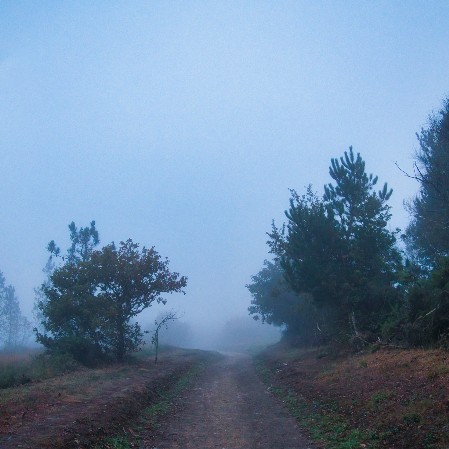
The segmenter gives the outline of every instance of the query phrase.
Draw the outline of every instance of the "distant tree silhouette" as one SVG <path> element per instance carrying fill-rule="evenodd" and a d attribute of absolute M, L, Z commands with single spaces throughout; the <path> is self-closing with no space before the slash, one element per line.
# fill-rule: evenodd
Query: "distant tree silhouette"
<path fill-rule="evenodd" d="M 3 347 L 3 349 L 10 351 L 20 346 L 24 345 L 31 334 L 31 324 L 28 320 L 22 313 L 20 309 L 20 305 L 13 286 L 11 285 L 7 285 L 4 275 L 0 271 L 0 343 Z"/>

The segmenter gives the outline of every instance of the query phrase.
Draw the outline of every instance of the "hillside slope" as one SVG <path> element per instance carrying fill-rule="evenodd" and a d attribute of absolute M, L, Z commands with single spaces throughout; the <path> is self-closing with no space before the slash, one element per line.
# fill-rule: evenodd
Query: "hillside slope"
<path fill-rule="evenodd" d="M 348 355 L 339 355 L 321 350 L 305 351 L 283 345 L 275 345 L 259 355 L 256 360 L 259 373 L 272 391 L 284 400 L 301 425 L 318 444 L 330 449 L 380 448 L 409 449 L 440 449 L 449 447 L 449 353 L 437 350 L 381 350 L 370 354 Z"/>

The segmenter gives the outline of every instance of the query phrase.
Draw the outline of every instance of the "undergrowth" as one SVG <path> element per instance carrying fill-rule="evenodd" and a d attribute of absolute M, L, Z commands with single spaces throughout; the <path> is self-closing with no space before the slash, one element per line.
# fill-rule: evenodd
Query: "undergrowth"
<path fill-rule="evenodd" d="M 79 369 L 80 365 L 71 356 L 61 353 L 46 354 L 42 353 L 37 355 L 33 355 L 26 358 L 14 359 L 14 357 L 5 358 L 0 356 L 0 389 L 8 388 L 26 384 L 35 381 L 47 379 L 53 377 Z"/>
<path fill-rule="evenodd" d="M 83 365 L 75 360 L 70 354 L 56 351 L 52 352 L 35 351 L 12 354 L 4 353 L 0 353 L 0 389 L 3 389 L 27 384 L 33 382 L 48 379 L 62 374 L 66 374 L 80 369 Z M 151 347 L 145 348 L 127 358 L 127 364 L 139 363 L 143 360 L 151 358 L 154 354 L 154 349 Z M 162 353 L 170 349 L 169 347 L 164 347 L 159 351 Z"/>

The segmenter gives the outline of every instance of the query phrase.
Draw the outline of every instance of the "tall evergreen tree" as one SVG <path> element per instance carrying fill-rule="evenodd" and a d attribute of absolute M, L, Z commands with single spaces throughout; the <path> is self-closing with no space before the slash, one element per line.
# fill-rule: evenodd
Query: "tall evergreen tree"
<path fill-rule="evenodd" d="M 291 190 L 290 209 L 284 213 L 288 219 L 286 227 L 279 230 L 274 227 L 269 235 L 271 239 L 269 243 L 273 253 L 277 251 L 280 258 L 280 265 L 284 271 L 284 276 L 291 289 L 298 295 L 311 294 L 317 304 L 322 305 L 336 302 L 339 294 L 336 286 L 337 280 L 341 275 L 342 262 L 345 253 L 344 244 L 335 221 L 334 214 L 312 190 L 309 185 L 306 194 L 299 196 L 296 191 Z"/>
<path fill-rule="evenodd" d="M 422 129 L 418 135 L 419 147 L 417 152 L 413 175 L 407 175 L 414 178 L 420 183 L 420 189 L 418 195 L 407 204 L 412 218 L 410 225 L 406 229 L 405 238 L 408 248 L 421 264 L 428 267 L 435 267 L 441 257 L 449 256 L 449 97 L 443 102 L 443 107 L 438 114 L 430 115 L 427 127 Z"/>
<path fill-rule="evenodd" d="M 449 297 L 448 293 L 449 283 L 449 98 L 445 98 L 440 112 L 430 116 L 427 125 L 417 136 L 419 144 L 413 174 L 406 174 L 420 183 L 419 193 L 407 204 L 411 217 L 411 221 L 405 232 L 404 238 L 412 263 L 410 264 L 421 277 L 417 276 L 409 283 L 406 298 L 406 318 L 402 328 L 409 343 L 413 345 L 425 345 L 439 341 L 447 347 L 449 339 Z"/>
<path fill-rule="evenodd" d="M 398 231 L 393 232 L 387 227 L 391 216 L 390 207 L 387 203 L 392 194 L 386 182 L 380 190 L 375 189 L 379 178 L 366 172 L 365 162 L 359 153 L 355 156 L 351 146 L 340 159 L 332 159 L 329 172 L 335 183 L 326 185 L 324 199 L 326 206 L 332 211 L 345 246 L 343 283 L 341 287 L 344 292 L 343 300 L 352 319 L 355 331 L 354 314 L 358 312 L 364 322 L 372 321 L 372 314 L 378 314 L 388 306 L 385 302 L 393 292 L 390 287 L 400 267 L 400 255 L 396 245 L 396 235 Z"/>
<path fill-rule="evenodd" d="M 373 331 L 377 333 L 383 316 L 388 313 L 391 301 L 396 300 L 397 292 L 392 286 L 400 264 L 400 254 L 396 247 L 396 232 L 388 230 L 388 223 L 391 217 L 390 208 L 387 203 L 392 193 L 386 183 L 380 190 L 376 191 L 377 177 L 367 173 L 363 159 L 350 148 L 340 159 L 332 159 L 329 173 L 335 183 L 326 185 L 323 199 L 318 198 L 309 187 L 307 193 L 301 197 L 293 190 L 289 209 L 286 213 L 287 225 L 279 229 L 273 228 L 269 245 L 279 259 L 285 278 L 291 289 L 299 295 L 310 295 L 315 305 L 333 312 L 333 327 L 347 334 L 349 325 L 352 333 Z"/>

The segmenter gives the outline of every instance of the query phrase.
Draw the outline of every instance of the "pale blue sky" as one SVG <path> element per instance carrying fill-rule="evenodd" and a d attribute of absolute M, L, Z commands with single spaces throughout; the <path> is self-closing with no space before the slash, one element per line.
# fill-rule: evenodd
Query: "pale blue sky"
<path fill-rule="evenodd" d="M 245 314 L 251 298 L 244 286 L 259 269 L 267 256 L 266 237 L 272 218 L 282 222 L 291 187 L 301 192 L 309 182 L 320 192 L 327 181 L 330 158 L 341 156 L 350 144 L 366 158 L 367 168 L 393 187 L 393 226 L 405 227 L 408 219 L 401 202 L 415 193 L 418 185 L 403 177 L 393 163 L 410 170 L 416 142 L 415 134 L 426 122 L 427 115 L 449 94 L 449 1 L 109 1 L 11 1 L 0 2 L 0 158 L 1 168 L 0 269 L 15 287 L 26 313 L 31 313 L 33 290 L 42 280 L 41 270 L 46 260 L 45 245 L 53 238 L 64 247 L 68 244 L 67 224 L 73 220 L 83 227 L 95 218 L 103 244 L 131 238 L 171 258 L 171 268 L 190 277 L 186 297 L 169 297 L 168 306 L 185 312 L 185 321 L 207 320 L 218 325 L 231 316 Z"/>

